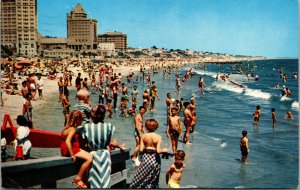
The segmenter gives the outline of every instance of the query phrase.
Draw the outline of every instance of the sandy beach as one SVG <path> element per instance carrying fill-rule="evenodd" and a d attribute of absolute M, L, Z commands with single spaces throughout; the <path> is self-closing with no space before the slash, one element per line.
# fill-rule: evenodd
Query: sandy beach
<path fill-rule="evenodd" d="M 16 125 L 16 119 L 18 115 L 22 114 L 22 109 L 23 99 L 21 95 L 20 94 L 12 95 L 3 92 L 3 98 L 4 106 L 1 107 L 1 122 L 3 122 L 3 119 L 5 114 L 9 114 L 12 120 L 14 125 Z M 51 80 L 44 76 L 42 77 L 44 81 L 43 96 L 44 97 L 42 100 L 38 99 L 34 101 L 31 101 L 33 107 L 34 107 L 33 111 L 33 115 L 37 115 L 37 113 L 35 113 L 35 110 L 38 110 L 44 106 L 48 103 L 50 103 L 50 97 L 57 94 L 58 97 L 58 84 L 57 84 L 60 76 L 63 76 L 63 73 L 58 73 L 56 78 L 57 79 Z M 121 73 L 123 77 L 124 76 L 125 76 L 132 72 L 136 72 L 139 71 L 139 67 L 131 66 L 118 66 L 120 67 L 113 66 L 113 68 L 116 73 Z M 88 79 L 88 73 L 84 72 L 83 71 L 81 67 L 70 67 L 69 70 L 71 70 L 75 75 L 76 77 L 79 72 L 82 73 L 83 78 L 87 77 Z M 21 89 L 21 84 L 26 78 L 26 76 L 19 77 L 16 73 L 15 76 L 18 85 L 18 89 Z M 67 88 L 71 89 L 75 89 L 74 85 Z M 74 84 L 75 78 L 72 79 L 72 84 Z M 8 80 L 8 78 L 2 78 L 2 80 Z M 36 94 L 36 97 L 38 97 L 38 94 Z M 90 84 L 90 79 L 89 82 Z"/>

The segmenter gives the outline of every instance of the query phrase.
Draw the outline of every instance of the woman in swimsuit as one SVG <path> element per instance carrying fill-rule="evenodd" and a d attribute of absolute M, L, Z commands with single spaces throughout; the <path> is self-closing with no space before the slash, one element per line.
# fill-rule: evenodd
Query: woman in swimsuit
<path fill-rule="evenodd" d="M 81 111 L 77 110 L 73 110 L 71 113 L 70 118 L 68 122 L 61 133 L 62 142 L 61 143 L 61 155 L 63 156 L 72 157 L 74 161 L 78 158 L 83 160 L 85 161 L 81 166 L 77 175 L 73 181 L 73 185 L 74 184 L 80 188 L 87 188 L 87 185 L 82 181 L 83 177 L 88 171 L 92 162 L 93 158 L 93 155 L 81 149 L 80 148 L 79 138 L 79 134 L 76 133 L 76 128 L 82 124 L 83 119 L 83 115 Z"/>
<path fill-rule="evenodd" d="M 140 147 L 140 151 L 143 152 L 143 160 L 137 171 L 130 184 L 130 188 L 159 188 L 159 178 L 161 167 L 161 160 L 159 154 L 164 153 L 169 153 L 168 149 L 164 148 L 161 148 L 162 136 L 156 133 L 155 132 L 159 125 L 157 121 L 154 119 L 149 119 L 147 120 L 146 121 L 145 126 L 148 131 L 148 133 L 146 133 L 142 134 L 141 138 Z"/>

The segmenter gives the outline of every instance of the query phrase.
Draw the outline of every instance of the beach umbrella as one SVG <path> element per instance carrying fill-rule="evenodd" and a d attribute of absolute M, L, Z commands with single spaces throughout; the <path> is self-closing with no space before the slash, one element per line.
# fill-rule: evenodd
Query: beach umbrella
<path fill-rule="evenodd" d="M 14 64 L 15 68 L 18 68 L 19 69 L 25 66 L 27 66 L 32 65 L 31 61 L 27 60 L 22 60 L 20 61 L 19 61 Z"/>
<path fill-rule="evenodd" d="M 26 58 L 22 57 L 17 57 L 16 59 L 17 61 L 28 60 Z"/>

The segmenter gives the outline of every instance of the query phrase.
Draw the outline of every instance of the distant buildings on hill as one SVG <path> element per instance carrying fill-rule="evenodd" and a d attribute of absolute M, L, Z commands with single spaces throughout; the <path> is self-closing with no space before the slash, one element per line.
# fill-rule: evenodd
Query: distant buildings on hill
<path fill-rule="evenodd" d="M 103 34 L 98 34 L 98 20 L 91 18 L 87 18 L 87 14 L 79 2 L 67 15 L 67 38 L 44 37 L 38 33 L 37 26 L 37 0 L 1 0 L 1 44 L 10 48 L 14 48 L 18 54 L 30 57 L 38 55 L 41 55 L 49 57 L 69 57 L 78 56 L 78 54 L 84 54 L 88 52 L 105 56 L 113 56 L 115 53 L 115 49 L 123 51 L 127 50 L 127 35 L 120 32 L 111 32 L 107 31 Z"/>

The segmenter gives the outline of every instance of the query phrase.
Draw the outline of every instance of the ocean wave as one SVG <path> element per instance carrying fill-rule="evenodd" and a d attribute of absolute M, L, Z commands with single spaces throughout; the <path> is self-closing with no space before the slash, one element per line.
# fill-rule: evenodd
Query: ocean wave
<path fill-rule="evenodd" d="M 234 187 L 236 189 L 245 189 L 245 186 L 241 186 L 243 185 Z"/>
<path fill-rule="evenodd" d="M 204 75 L 209 76 L 213 78 L 216 78 L 217 74 L 216 72 L 212 72 L 201 70 L 194 70 L 193 72 L 200 75 Z"/>
<path fill-rule="evenodd" d="M 291 105 L 291 108 L 294 110 L 299 110 L 299 102 L 298 101 L 294 101 Z"/>
<path fill-rule="evenodd" d="M 252 89 L 246 88 L 245 91 L 245 95 L 254 97 L 259 98 L 266 99 L 270 99 L 272 95 L 270 93 L 264 92 L 258 89 Z"/>
<path fill-rule="evenodd" d="M 225 90 L 237 93 L 242 93 L 244 90 L 245 89 L 235 86 L 234 85 L 227 82 L 219 82 L 217 81 L 212 84 L 217 88 L 215 89 L 218 89 Z"/>

